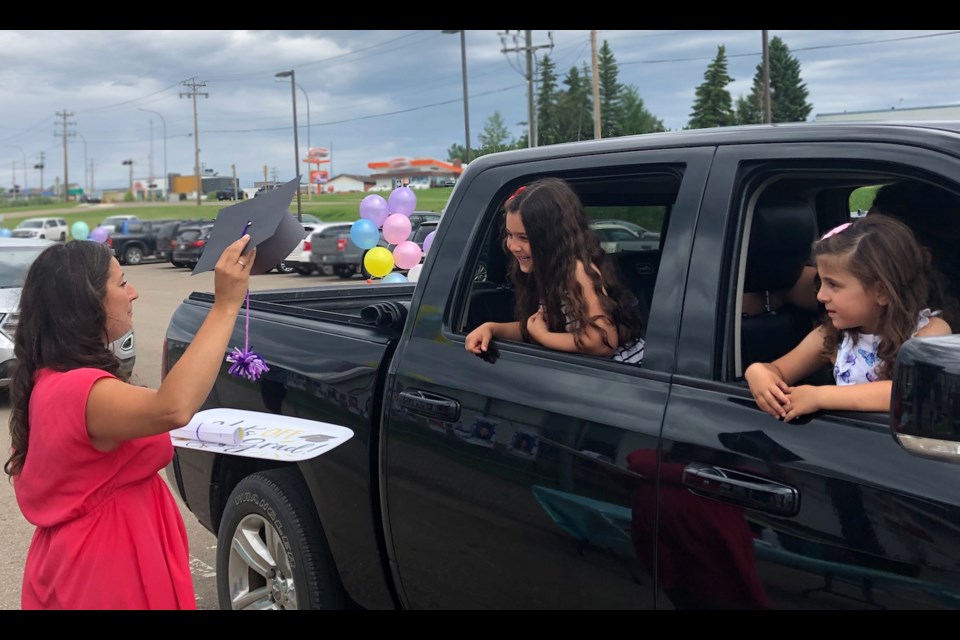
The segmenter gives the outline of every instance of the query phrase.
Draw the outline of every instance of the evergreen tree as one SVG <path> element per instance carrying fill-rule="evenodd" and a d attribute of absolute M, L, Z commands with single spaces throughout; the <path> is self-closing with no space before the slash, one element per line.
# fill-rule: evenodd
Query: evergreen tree
<path fill-rule="evenodd" d="M 716 57 L 710 64 L 704 74 L 704 82 L 696 88 L 696 97 L 688 126 L 694 129 L 733 125 L 737 121 L 732 109 L 732 100 L 729 92 L 725 87 L 735 79 L 729 76 L 727 69 L 727 62 L 724 45 L 719 45 Z"/>
<path fill-rule="evenodd" d="M 623 87 L 621 94 L 621 110 L 622 114 L 619 126 L 620 135 L 629 135 L 665 131 L 666 129 L 662 121 L 645 108 L 644 103 L 634 86 L 628 85 Z"/>
<path fill-rule="evenodd" d="M 457 143 L 453 143 L 447 152 L 447 161 L 451 162 L 454 160 L 459 160 L 464 163 L 466 163 L 466 150 L 465 146 Z"/>
<path fill-rule="evenodd" d="M 762 104 L 757 102 L 759 95 L 751 93 L 748 97 L 739 96 L 737 101 L 736 116 L 736 120 L 737 124 L 757 124 L 763 122 L 763 117 Z"/>
<path fill-rule="evenodd" d="M 621 97 L 623 86 L 617 81 L 618 75 L 618 67 L 612 52 L 606 39 L 598 52 L 598 77 L 601 120 L 601 135 L 605 138 L 623 135 L 620 125 L 623 119 Z M 591 80 L 592 89 L 592 76 L 588 76 Z"/>
<path fill-rule="evenodd" d="M 555 70 L 555 65 L 548 54 L 540 63 L 539 84 L 539 92 L 537 100 L 537 115 L 538 143 L 543 146 L 562 142 L 559 118 L 559 92 Z"/>
<path fill-rule="evenodd" d="M 581 71 L 574 66 L 569 71 L 562 83 L 567 87 L 560 95 L 558 100 L 559 112 L 558 122 L 559 126 L 559 142 L 570 142 L 593 138 L 592 111 L 592 93 L 589 82 L 590 74 L 585 62 Z"/>
<path fill-rule="evenodd" d="M 478 139 L 481 146 L 476 155 L 478 157 L 483 155 L 513 148 L 513 143 L 509 142 L 509 132 L 499 111 L 495 111 L 488 119 L 483 131 L 479 134 Z"/>
<path fill-rule="evenodd" d="M 812 105 L 806 102 L 809 93 L 801 78 L 799 61 L 791 55 L 788 47 L 779 36 L 774 36 L 769 42 L 769 68 L 771 99 L 771 122 L 796 122 L 805 121 L 813 109 Z M 744 123 L 763 123 L 763 65 L 762 61 L 757 67 L 753 82 L 751 102 L 757 105 L 756 113 L 748 110 L 743 114 L 738 113 L 738 118 Z"/>

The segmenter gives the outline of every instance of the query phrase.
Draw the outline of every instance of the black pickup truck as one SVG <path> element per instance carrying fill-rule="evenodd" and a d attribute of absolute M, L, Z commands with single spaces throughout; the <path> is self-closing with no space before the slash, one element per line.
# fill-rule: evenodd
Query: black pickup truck
<path fill-rule="evenodd" d="M 350 428 L 354 436 L 326 454 L 291 464 L 179 447 L 167 473 L 189 509 L 218 539 L 216 570 L 221 607 L 416 609 L 960 608 L 960 336 L 907 341 L 896 366 L 891 414 L 822 411 L 785 424 L 758 410 L 741 375 L 749 363 L 786 353 L 817 319 L 792 306 L 747 317 L 740 312 L 743 293 L 785 289 L 795 281 L 818 234 L 849 219 L 854 190 L 904 180 L 922 180 L 960 194 L 960 123 L 800 124 L 673 132 L 549 146 L 482 156 L 469 165 L 455 187 L 417 283 L 252 292 L 248 331 L 271 368 L 257 383 L 229 376 L 225 365 L 204 409 L 226 408 L 326 422 Z M 637 296 L 646 321 L 646 352 L 642 366 L 500 340 L 492 363 L 465 352 L 464 336 L 482 321 L 510 319 L 512 300 L 502 246 L 503 200 L 518 187 L 546 175 L 570 181 L 594 220 L 622 220 L 660 235 L 657 248 L 611 254 Z M 173 314 L 165 339 L 165 370 L 179 359 L 211 306 L 212 294 L 195 292 Z M 239 319 L 232 343 L 243 344 L 244 323 Z"/>
<path fill-rule="evenodd" d="M 120 263 L 124 265 L 139 265 L 143 260 L 156 257 L 158 253 L 158 241 L 160 232 L 164 225 L 173 221 L 169 219 L 155 219 L 127 223 L 127 233 L 117 232 L 111 233 L 108 241 Z"/>

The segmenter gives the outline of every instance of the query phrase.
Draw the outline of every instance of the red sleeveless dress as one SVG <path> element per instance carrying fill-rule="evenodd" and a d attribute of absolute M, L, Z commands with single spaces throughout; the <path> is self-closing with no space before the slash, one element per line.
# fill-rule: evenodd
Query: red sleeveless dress
<path fill-rule="evenodd" d="M 17 500 L 24 517 L 37 527 L 28 550 L 21 593 L 21 609 L 196 609 L 185 526 L 174 498 L 159 472 L 172 460 L 173 446 L 167 434 L 126 441 L 113 451 L 105 454 L 92 447 L 85 423 L 85 407 L 90 390 L 97 380 L 112 375 L 99 369 L 83 368 L 66 372 L 38 371 L 29 407 L 30 425 L 29 445 L 23 471 L 13 480 Z"/>

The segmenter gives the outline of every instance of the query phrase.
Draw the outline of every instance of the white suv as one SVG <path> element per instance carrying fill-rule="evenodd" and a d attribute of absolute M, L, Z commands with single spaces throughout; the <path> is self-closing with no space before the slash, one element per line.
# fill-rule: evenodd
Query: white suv
<path fill-rule="evenodd" d="M 68 231 L 67 223 L 65 219 L 61 218 L 31 218 L 21 221 L 19 224 L 11 233 L 11 237 L 18 238 L 46 239 L 56 241 L 65 241 Z"/>
<path fill-rule="evenodd" d="M 19 322 L 19 301 L 24 279 L 29 268 L 35 258 L 45 249 L 55 243 L 47 240 L 0 238 L 0 389 L 9 388 L 15 360 L 13 339 Z M 136 358 L 136 345 L 133 328 L 128 333 L 110 344 L 110 348 L 120 361 L 120 369 L 128 375 L 132 373 Z"/>

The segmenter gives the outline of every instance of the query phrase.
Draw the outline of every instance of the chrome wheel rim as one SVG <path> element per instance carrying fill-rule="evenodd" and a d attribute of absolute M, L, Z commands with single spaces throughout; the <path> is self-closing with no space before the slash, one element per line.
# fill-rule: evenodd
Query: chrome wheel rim
<path fill-rule="evenodd" d="M 283 544 L 281 535 L 275 527 L 260 515 L 251 514 L 244 517 L 237 526 L 232 538 L 227 570 L 230 601 L 233 609 L 297 609 L 296 590 L 289 556 Z"/>

